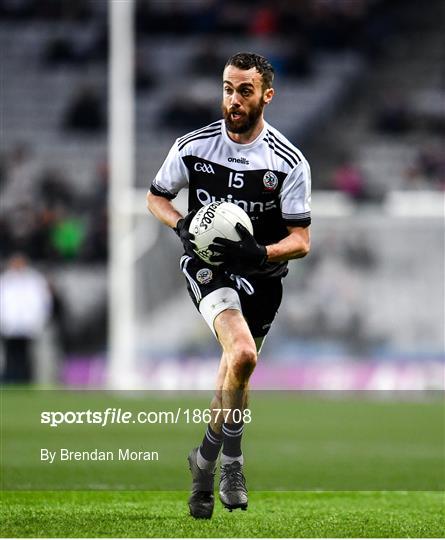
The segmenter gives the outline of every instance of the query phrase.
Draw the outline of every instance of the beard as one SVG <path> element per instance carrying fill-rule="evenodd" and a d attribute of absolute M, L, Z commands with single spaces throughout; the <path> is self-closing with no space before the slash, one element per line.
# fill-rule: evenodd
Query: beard
<path fill-rule="evenodd" d="M 261 97 L 257 105 L 251 109 L 248 113 L 241 112 L 240 118 L 235 120 L 231 117 L 231 112 L 239 112 L 238 109 L 232 109 L 230 110 L 223 105 L 221 107 L 227 131 L 238 134 L 245 133 L 252 129 L 256 124 L 262 115 L 265 103 L 262 97 Z"/>

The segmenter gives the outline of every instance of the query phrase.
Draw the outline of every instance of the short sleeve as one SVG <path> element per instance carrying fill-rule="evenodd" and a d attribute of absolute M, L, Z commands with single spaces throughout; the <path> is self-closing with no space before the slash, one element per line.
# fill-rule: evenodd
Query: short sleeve
<path fill-rule="evenodd" d="M 151 185 L 150 190 L 153 194 L 162 196 L 168 199 L 172 199 L 175 198 L 179 191 L 188 184 L 189 174 L 187 169 L 178 150 L 177 140 L 170 150 L 164 162 Z"/>
<path fill-rule="evenodd" d="M 310 166 L 304 158 L 291 172 L 284 180 L 280 194 L 280 200 L 282 216 L 287 225 L 291 225 L 304 227 L 310 225 L 311 221 L 311 177 Z"/>

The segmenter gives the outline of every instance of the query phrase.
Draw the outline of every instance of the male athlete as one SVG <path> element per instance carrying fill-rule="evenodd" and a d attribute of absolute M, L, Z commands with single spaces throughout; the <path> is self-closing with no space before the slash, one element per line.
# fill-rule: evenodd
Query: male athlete
<path fill-rule="evenodd" d="M 280 305 L 282 296 L 282 279 L 287 273 L 287 260 L 304 257 L 310 250 L 310 168 L 304 157 L 283 135 L 264 120 L 264 107 L 270 103 L 274 95 L 272 66 L 264 57 L 251 53 L 237 53 L 227 61 L 223 74 L 222 119 L 177 139 L 151 186 L 147 198 L 148 208 L 156 218 L 173 229 L 181 239 L 185 252 L 180 263 L 192 300 L 221 345 L 222 354 L 217 377 L 216 392 L 210 407 L 216 410 L 208 427 L 201 445 L 190 452 L 188 459 L 193 481 L 189 505 L 191 515 L 197 518 L 211 518 L 214 505 L 214 478 L 218 456 L 222 448 L 219 493 L 221 502 L 228 509 L 246 509 L 248 503 L 241 447 L 244 415 L 240 414 L 246 408 L 249 379 L 256 365 L 258 353 Z M 240 242 L 217 238 L 212 246 L 213 262 L 224 262 L 220 266 L 210 265 L 198 258 L 194 252 L 193 236 L 188 229 L 193 216 L 199 208 L 211 202 L 221 200 L 230 201 L 242 207 L 251 216 L 254 232 L 252 236 L 241 224 L 237 224 Z M 183 187 L 189 187 L 188 214 L 184 217 L 176 210 L 171 201 Z M 230 414 L 217 414 L 220 409 L 230 409 Z"/>

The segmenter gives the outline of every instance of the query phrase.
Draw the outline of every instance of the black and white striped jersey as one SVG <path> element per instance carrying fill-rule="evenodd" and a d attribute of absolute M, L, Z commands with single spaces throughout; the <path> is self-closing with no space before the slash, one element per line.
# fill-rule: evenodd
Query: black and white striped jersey
<path fill-rule="evenodd" d="M 189 212 L 217 200 L 223 200 L 237 204 L 245 210 L 251 219 L 256 240 L 263 245 L 274 244 L 288 235 L 286 225 L 307 227 L 310 223 L 311 178 L 309 165 L 302 153 L 277 130 L 266 122 L 262 131 L 254 141 L 248 144 L 239 144 L 229 139 L 223 119 L 181 137 L 176 140 L 150 188 L 152 193 L 172 200 L 182 188 L 189 188 L 188 202 Z M 265 275 L 279 275 L 285 271 L 286 263 L 269 263 Z"/>

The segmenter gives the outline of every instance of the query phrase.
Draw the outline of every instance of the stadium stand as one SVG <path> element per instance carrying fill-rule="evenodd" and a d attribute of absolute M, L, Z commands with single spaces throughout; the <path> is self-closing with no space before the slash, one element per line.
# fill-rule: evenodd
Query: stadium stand
<path fill-rule="evenodd" d="M 443 131 L 443 114 L 437 65 L 440 58 L 440 16 L 427 21 L 413 2 L 375 0 L 351 2 L 278 2 L 274 12 L 249 1 L 220 3 L 212 0 L 202 0 L 185 12 L 180 2 L 137 1 L 137 51 L 135 60 L 139 80 L 136 104 L 137 132 L 136 187 L 147 188 L 174 138 L 201 124 L 177 127 L 167 123 L 168 111 L 180 99 L 204 104 L 208 114 L 218 116 L 220 85 L 218 76 L 226 57 L 235 50 L 250 49 L 268 55 L 277 67 L 277 91 L 280 97 L 271 106 L 268 118 L 303 150 L 313 165 L 314 190 L 346 190 L 333 181 L 340 165 L 355 166 L 365 191 L 353 201 L 352 211 L 380 215 L 387 191 L 402 189 L 443 189 L 443 163 L 437 150 Z M 77 333 L 69 338 L 66 353 L 105 350 L 107 226 L 106 205 L 107 177 L 106 119 L 107 71 L 106 2 L 35 1 L 11 2 L 1 0 L 0 5 L 0 47 L 2 53 L 2 147 L 0 173 L 2 263 L 16 249 L 26 250 L 51 278 Z M 430 297 L 427 279 L 421 280 L 411 302 L 403 293 L 423 271 L 421 263 L 412 265 L 411 282 L 400 281 L 388 293 L 405 255 L 392 248 L 403 245 L 403 233 L 396 230 L 382 240 L 381 252 L 370 254 L 370 266 L 353 269 L 346 255 L 348 240 L 337 235 L 341 256 L 335 271 L 344 283 L 352 271 L 357 296 L 342 287 L 334 293 L 342 295 L 339 305 L 345 310 L 343 327 L 339 328 L 340 314 L 316 305 L 315 276 L 328 275 L 337 262 L 329 249 L 319 261 L 316 249 L 303 270 L 295 265 L 289 291 L 292 300 L 269 346 L 272 352 L 283 335 L 289 349 L 325 338 L 359 355 L 408 343 L 411 353 L 415 352 L 413 329 L 416 297 Z M 180 247 L 168 231 L 162 230 L 152 250 L 139 261 L 137 277 L 145 292 L 138 299 L 140 350 L 151 355 L 165 346 L 156 340 L 173 314 L 188 313 L 189 306 L 178 275 L 169 275 L 161 285 L 149 278 L 175 266 Z M 408 107 L 409 129 L 396 135 L 376 131 L 377 100 L 396 88 Z M 203 339 L 205 328 L 186 315 L 177 317 L 176 337 L 171 336 L 170 344 L 182 343 L 179 354 L 209 354 L 216 346 Z M 73 131 L 64 123 L 75 97 L 87 88 L 95 95 L 99 123 L 92 132 Z M 440 339 L 436 325 L 428 331 L 429 320 L 426 314 L 421 325 L 437 350 Z M 403 303 L 404 324 L 388 333 L 388 323 Z M 315 240 L 329 245 L 329 235 L 324 225 L 314 224 Z M 383 307 L 370 301 L 369 287 L 381 290 Z M 437 260 L 431 255 L 429 280 L 436 279 Z M 440 254 L 440 232 L 431 225 L 436 251 Z M 391 252 L 397 267 L 389 268 L 383 254 Z M 94 336 L 87 331 L 96 320 L 98 332 Z M 431 299 L 434 312 L 439 311 L 437 297 Z M 372 216 L 361 227 L 375 227 Z M 404 6 L 402 19 L 395 17 L 400 6 Z M 441 2 L 433 1 L 436 10 L 442 9 Z M 395 222 L 385 221 L 390 228 L 397 229 Z M 210 42 L 215 53 L 208 55 Z M 297 340 L 291 338 L 297 327 Z"/>

